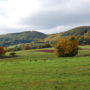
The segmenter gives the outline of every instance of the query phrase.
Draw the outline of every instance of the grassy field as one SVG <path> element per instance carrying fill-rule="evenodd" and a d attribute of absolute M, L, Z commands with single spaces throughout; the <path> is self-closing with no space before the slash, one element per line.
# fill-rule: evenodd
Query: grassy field
<path fill-rule="evenodd" d="M 90 90 L 90 50 L 86 50 L 88 49 L 84 50 L 79 50 L 79 54 L 75 57 L 61 58 L 56 57 L 53 53 L 41 52 L 37 52 L 34 50 L 22 51 L 18 51 L 17 54 L 18 55 L 17 57 L 2 59 L 0 59 L 0 90 Z"/>
<path fill-rule="evenodd" d="M 83 45 L 78 47 L 83 48 L 90 49 L 90 45 Z"/>

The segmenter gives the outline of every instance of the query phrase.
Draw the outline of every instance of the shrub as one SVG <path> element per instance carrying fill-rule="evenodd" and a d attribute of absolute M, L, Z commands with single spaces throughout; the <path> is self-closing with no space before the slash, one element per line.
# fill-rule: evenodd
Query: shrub
<path fill-rule="evenodd" d="M 12 56 L 16 56 L 16 53 L 14 52 L 10 52 L 11 57 Z"/>
<path fill-rule="evenodd" d="M 74 37 L 65 38 L 61 38 L 57 43 L 55 47 L 55 55 L 59 57 L 67 57 L 76 56 L 78 53 L 78 40 L 73 36 Z"/>
<path fill-rule="evenodd" d="M 1 56 L 5 55 L 6 51 L 4 47 L 0 46 L 0 56 Z"/>
<path fill-rule="evenodd" d="M 45 43 L 44 47 L 46 48 L 50 48 L 52 46 L 48 43 Z"/>

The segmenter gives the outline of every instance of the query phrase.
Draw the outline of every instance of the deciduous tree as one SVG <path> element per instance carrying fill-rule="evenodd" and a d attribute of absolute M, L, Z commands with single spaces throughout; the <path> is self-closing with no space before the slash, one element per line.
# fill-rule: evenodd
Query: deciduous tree
<path fill-rule="evenodd" d="M 4 47 L 0 46 L 0 56 L 1 56 L 5 55 L 6 51 Z"/>
<path fill-rule="evenodd" d="M 73 36 L 74 37 L 62 38 L 57 42 L 57 43 L 55 47 L 55 55 L 59 57 L 67 57 L 74 56 L 78 54 L 78 40 Z"/>

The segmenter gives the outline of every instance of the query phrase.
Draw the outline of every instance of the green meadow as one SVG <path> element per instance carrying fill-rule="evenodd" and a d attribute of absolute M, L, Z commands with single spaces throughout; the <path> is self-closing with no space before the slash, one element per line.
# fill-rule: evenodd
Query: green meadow
<path fill-rule="evenodd" d="M 81 46 L 78 47 L 83 48 L 90 49 L 90 45 L 85 45 Z"/>
<path fill-rule="evenodd" d="M 56 57 L 53 53 L 43 52 L 38 52 L 37 50 L 33 50 L 19 51 L 15 53 L 17 53 L 17 57 L 11 57 L 0 59 L 0 90 L 90 90 L 90 46 L 88 46 L 89 50 L 88 51 L 86 46 L 84 47 L 80 46 L 85 49 L 81 50 L 79 50 L 79 54 L 75 57 L 60 58 Z"/>

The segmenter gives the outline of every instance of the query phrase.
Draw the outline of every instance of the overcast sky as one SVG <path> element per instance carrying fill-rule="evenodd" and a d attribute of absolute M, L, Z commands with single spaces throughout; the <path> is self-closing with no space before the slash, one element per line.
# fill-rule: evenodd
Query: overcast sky
<path fill-rule="evenodd" d="M 28 30 L 35 31 L 40 31 L 48 34 L 49 33 L 55 33 L 62 32 L 74 27 L 78 26 L 82 26 L 82 25 L 86 26 L 90 25 L 90 0 L 0 0 L 0 34 L 7 33 L 19 32 L 24 31 L 30 31 Z"/>

